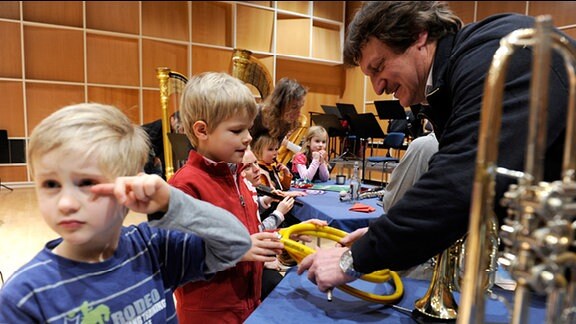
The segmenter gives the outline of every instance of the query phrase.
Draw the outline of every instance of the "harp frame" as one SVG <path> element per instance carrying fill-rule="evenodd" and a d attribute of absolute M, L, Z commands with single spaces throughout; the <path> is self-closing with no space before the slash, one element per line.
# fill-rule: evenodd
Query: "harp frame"
<path fill-rule="evenodd" d="M 173 157 L 173 150 L 171 142 L 168 135 L 171 131 L 170 116 L 178 110 L 179 102 L 174 103 L 172 106 L 174 111 L 170 112 L 170 103 L 171 97 L 176 94 L 178 95 L 178 101 L 179 101 L 179 95 L 188 81 L 188 78 L 184 75 L 178 72 L 173 71 L 167 67 L 158 67 L 156 70 L 156 76 L 159 81 L 160 91 L 160 96 L 162 128 L 162 134 L 164 150 L 164 169 L 166 180 L 169 180 L 175 172 Z"/>

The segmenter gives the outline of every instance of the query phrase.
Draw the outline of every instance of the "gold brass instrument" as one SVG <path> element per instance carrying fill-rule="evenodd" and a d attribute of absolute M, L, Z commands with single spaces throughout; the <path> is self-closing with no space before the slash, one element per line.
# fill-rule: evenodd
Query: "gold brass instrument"
<path fill-rule="evenodd" d="M 300 223 L 279 230 L 280 241 L 284 244 L 286 250 L 294 260 L 300 263 L 306 256 L 316 251 L 312 248 L 289 238 L 292 234 L 305 235 L 324 238 L 337 242 L 348 233 L 341 230 L 327 226 L 319 226 L 309 223 Z M 385 269 L 364 275 L 360 279 L 375 283 L 379 283 L 391 281 L 395 288 L 395 292 L 390 295 L 379 295 L 363 292 L 357 289 L 347 285 L 343 285 L 336 287 L 339 289 L 358 298 L 372 302 L 386 304 L 392 304 L 397 302 L 403 297 L 403 285 L 400 277 L 396 272 Z"/>
<path fill-rule="evenodd" d="M 170 116 L 177 111 L 180 103 L 180 96 L 188 80 L 188 78 L 182 74 L 171 70 L 166 67 L 157 67 L 157 77 L 159 81 L 160 89 L 160 100 L 162 112 L 162 132 L 164 151 L 164 168 L 166 180 L 170 179 L 174 173 L 175 169 L 173 158 L 173 150 L 168 135 L 171 131 Z"/>
<path fill-rule="evenodd" d="M 501 202 L 509 210 L 499 233 L 506 249 L 499 260 L 516 281 L 515 295 L 511 323 L 528 323 L 528 308 L 531 292 L 547 295 L 546 322 L 551 323 L 575 323 L 575 296 L 576 254 L 569 249 L 574 246 L 574 227 L 576 187 L 575 179 L 576 155 L 575 125 L 576 79 L 575 65 L 576 51 L 565 37 L 552 31 L 551 19 L 547 16 L 538 16 L 534 28 L 516 30 L 501 40 L 500 47 L 495 54 L 486 80 L 482 107 L 479 140 L 467 243 L 466 247 L 467 253 L 458 319 L 458 323 L 484 323 L 485 293 L 482 283 L 486 281 L 485 261 L 490 252 L 485 234 L 491 225 L 485 220 L 492 219 L 496 174 L 516 178 L 518 183 L 510 186 Z M 532 46 L 534 54 L 532 71 L 529 125 L 525 166 L 525 172 L 509 170 L 496 166 L 502 110 L 502 102 L 506 68 L 515 48 Z M 564 59 L 569 78 L 569 101 L 562 179 L 549 183 L 543 181 L 543 166 L 546 138 L 546 122 L 549 68 L 553 49 L 558 51 Z"/>
<path fill-rule="evenodd" d="M 262 102 L 272 92 L 273 86 L 272 77 L 265 65 L 259 60 L 253 56 L 251 51 L 244 49 L 235 49 L 233 53 L 232 62 L 232 75 L 246 83 L 253 85 L 259 91 Z M 298 145 L 306 134 L 308 121 L 306 115 L 301 113 L 299 117 L 299 127 L 291 133 L 287 140 Z M 279 150 L 277 160 L 279 163 L 286 164 L 292 159 L 293 152 L 289 151 L 285 146 L 281 146 Z"/>
<path fill-rule="evenodd" d="M 443 321 L 452 321 L 458 319 L 458 305 L 452 293 L 461 291 L 463 279 L 463 275 L 465 268 L 464 263 L 467 257 L 466 247 L 465 249 L 467 239 L 464 237 L 455 242 L 453 245 L 438 255 L 434 259 L 434 269 L 430 284 L 427 291 L 424 296 L 415 302 L 415 309 L 422 314 L 433 319 L 437 319 Z M 490 291 L 494 283 L 497 267 L 498 249 L 499 241 L 496 217 L 493 213 L 487 217 L 487 230 L 485 234 L 486 248 L 489 251 L 483 260 L 483 270 L 486 274 L 483 278 L 482 286 L 484 291 Z"/>
<path fill-rule="evenodd" d="M 415 309 L 421 313 L 429 317 L 444 320 L 452 320 L 456 319 L 458 306 L 452 293 L 455 273 L 457 271 L 456 260 L 458 256 L 457 250 L 461 244 L 458 242 L 451 247 L 447 249 L 435 257 L 435 264 L 431 281 L 428 289 L 424 296 L 415 302 Z"/>
<path fill-rule="evenodd" d="M 273 86 L 272 77 L 265 65 L 252 55 L 251 51 L 244 49 L 235 49 L 233 53 L 232 62 L 232 76 L 238 78 L 244 82 L 252 85 L 259 91 L 261 99 L 263 100 L 271 93 Z"/>

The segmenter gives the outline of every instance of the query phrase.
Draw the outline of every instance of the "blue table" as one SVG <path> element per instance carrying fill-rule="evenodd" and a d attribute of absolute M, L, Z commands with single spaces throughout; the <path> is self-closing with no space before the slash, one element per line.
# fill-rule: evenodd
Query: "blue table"
<path fill-rule="evenodd" d="M 358 200 L 362 203 L 373 207 L 377 210 L 369 213 L 351 211 L 348 209 L 354 205 L 350 202 L 341 202 L 339 199 L 339 193 L 334 191 L 325 191 L 321 194 L 313 194 L 318 190 L 311 190 L 307 196 L 301 197 L 297 197 L 297 201 L 301 202 L 303 205 L 293 205 L 292 214 L 301 221 L 309 220 L 314 218 L 327 221 L 329 226 L 337 228 L 347 232 L 351 232 L 359 228 L 368 226 L 370 221 L 377 218 L 383 214 L 383 208 L 377 205 L 378 199 L 376 198 Z M 334 185 L 334 181 L 325 183 L 327 185 Z M 317 183 L 317 187 L 323 185 Z"/>
<path fill-rule="evenodd" d="M 251 315 L 244 323 L 250 324 L 273 323 L 411 323 L 417 323 L 411 316 L 410 312 L 414 306 L 414 302 L 426 293 L 429 283 L 426 281 L 403 278 L 404 296 L 397 305 L 408 311 L 404 311 L 384 305 L 368 302 L 352 296 L 337 289 L 333 293 L 333 302 L 327 302 L 325 294 L 319 291 L 316 286 L 307 279 L 306 272 L 298 277 L 295 266 L 287 272 L 285 277 L 275 289 Z M 509 323 L 508 311 L 502 302 L 490 300 L 486 300 L 486 308 L 485 323 Z M 545 302 L 542 297 L 531 297 L 529 323 L 544 323 L 545 309 Z M 351 285 L 364 291 L 386 295 L 392 293 L 392 288 L 388 283 L 376 284 L 356 279 Z M 513 293 L 496 288 L 495 292 L 510 300 Z M 455 299 L 459 301 L 459 295 L 455 293 Z"/>

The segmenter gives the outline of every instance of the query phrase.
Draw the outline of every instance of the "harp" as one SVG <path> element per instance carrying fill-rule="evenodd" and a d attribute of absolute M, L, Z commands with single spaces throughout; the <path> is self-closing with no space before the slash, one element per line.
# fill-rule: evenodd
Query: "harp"
<path fill-rule="evenodd" d="M 298 119 L 298 127 L 288 136 L 288 140 L 293 143 L 297 145 L 301 145 L 302 140 L 306 135 L 308 128 L 308 121 L 307 116 L 301 113 Z M 291 161 L 292 157 L 293 157 L 294 153 L 286 148 L 286 146 L 280 146 L 278 152 L 277 161 L 283 164 L 286 164 Z"/>
<path fill-rule="evenodd" d="M 232 62 L 232 75 L 244 82 L 253 85 L 258 91 L 262 101 L 272 92 L 273 86 L 271 75 L 266 67 L 262 62 L 252 55 L 251 51 L 244 49 L 235 49 L 233 53 Z M 308 120 L 304 114 L 300 114 L 299 119 L 299 127 L 293 131 L 288 138 L 288 140 L 298 145 L 306 133 Z M 281 146 L 278 152 L 277 161 L 284 164 L 288 163 L 292 159 L 293 152 L 289 151 L 285 146 Z"/>
<path fill-rule="evenodd" d="M 159 81 L 160 91 L 160 100 L 162 112 L 161 118 L 162 120 L 162 134 L 164 150 L 164 169 L 166 180 L 170 179 L 174 172 L 179 166 L 180 157 L 174 159 L 174 150 L 170 138 L 179 135 L 185 136 L 182 134 L 176 134 L 171 132 L 170 116 L 177 111 L 179 107 L 181 94 L 188 80 L 188 78 L 182 74 L 171 70 L 166 67 L 157 67 L 157 77 Z M 183 149 L 180 147 L 176 147 L 176 149 Z"/>

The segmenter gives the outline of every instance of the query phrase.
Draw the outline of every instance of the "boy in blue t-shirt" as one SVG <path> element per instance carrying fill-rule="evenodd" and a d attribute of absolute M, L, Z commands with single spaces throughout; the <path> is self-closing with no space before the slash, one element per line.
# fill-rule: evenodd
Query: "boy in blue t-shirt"
<path fill-rule="evenodd" d="M 113 107 L 97 104 L 80 104 L 62 108 L 43 120 L 32 132 L 28 149 L 28 160 L 35 184 L 40 211 L 44 220 L 61 237 L 47 243 L 35 257 L 11 276 L 0 291 L 0 323 L 77 322 L 123 322 L 177 323 L 173 292 L 179 286 L 187 282 L 207 279 L 217 272 L 234 266 L 252 245 L 247 229 L 232 215 L 223 209 L 195 199 L 170 186 L 158 176 L 141 173 L 148 156 L 149 145 L 145 131 L 132 123 L 121 111 Z M 161 222 L 193 233 L 149 227 L 148 223 L 126 227 L 121 226 L 129 209 L 139 213 L 165 212 Z"/>

